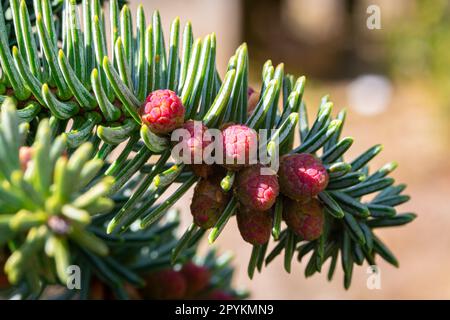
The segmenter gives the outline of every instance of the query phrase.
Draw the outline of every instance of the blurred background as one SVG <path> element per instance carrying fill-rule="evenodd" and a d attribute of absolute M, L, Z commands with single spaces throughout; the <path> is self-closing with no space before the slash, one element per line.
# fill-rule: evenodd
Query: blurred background
<path fill-rule="evenodd" d="M 307 75 L 307 86 L 304 98 L 311 113 L 315 114 L 321 96 L 329 93 L 337 111 L 345 107 L 349 112 L 343 135 L 356 137 L 356 141 L 350 150 L 350 155 L 354 156 L 377 143 L 384 144 L 384 151 L 373 161 L 375 168 L 393 160 L 399 161 L 399 168 L 392 174 L 397 180 L 408 184 L 407 194 L 413 199 L 401 207 L 400 211 L 417 213 L 418 217 L 411 225 L 394 229 L 379 230 L 378 234 L 390 247 L 400 261 L 400 268 L 396 269 L 380 260 L 381 290 L 369 290 L 366 285 L 368 275 L 366 266 L 355 269 L 352 286 L 347 292 L 343 288 L 342 272 L 338 272 L 329 284 L 324 273 L 305 280 L 303 273 L 305 264 L 295 264 L 292 274 L 286 274 L 282 266 L 282 257 L 250 281 L 245 271 L 252 247 L 236 236 L 238 232 L 234 218 L 216 243 L 222 252 L 230 250 L 235 253 L 236 285 L 250 289 L 254 299 L 450 299 L 450 200 L 450 163 L 448 159 L 450 138 L 450 3 L 446 0 L 360 0 L 170 0 L 145 0 L 144 4 L 147 14 L 159 8 L 167 31 L 171 20 L 178 15 L 183 23 L 191 20 L 196 37 L 215 31 L 217 36 L 218 66 L 222 76 L 229 58 L 241 42 L 246 41 L 249 47 L 251 83 L 257 90 L 260 86 L 260 74 L 263 63 L 270 58 L 274 65 L 284 62 L 286 71 L 296 75 Z M 191 192 L 179 206 L 188 224 L 190 219 L 189 208 Z M 375 13 L 379 13 L 381 28 L 369 29 L 366 22 Z M 140 1 L 131 0 L 130 7 L 135 10 Z"/>

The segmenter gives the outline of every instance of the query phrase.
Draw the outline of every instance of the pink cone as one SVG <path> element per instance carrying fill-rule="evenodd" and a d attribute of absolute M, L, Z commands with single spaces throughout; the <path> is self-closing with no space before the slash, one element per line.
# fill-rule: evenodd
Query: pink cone
<path fill-rule="evenodd" d="M 152 132 L 156 134 L 167 134 L 177 128 L 181 127 L 184 121 L 185 109 L 179 97 L 173 91 L 165 89 L 166 90 L 157 90 L 150 93 L 146 100 L 144 105 L 140 110 L 143 123 L 147 125 Z"/>

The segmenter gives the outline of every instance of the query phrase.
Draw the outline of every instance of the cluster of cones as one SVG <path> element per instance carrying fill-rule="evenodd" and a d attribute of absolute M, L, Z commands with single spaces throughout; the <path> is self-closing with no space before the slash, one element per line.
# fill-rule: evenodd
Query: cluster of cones
<path fill-rule="evenodd" d="M 311 154 L 288 154 L 281 157 L 278 173 L 258 163 L 254 164 L 250 157 L 252 148 L 258 144 L 258 134 L 254 129 L 242 124 L 227 124 L 221 127 L 223 159 L 221 164 L 208 164 L 204 163 L 190 165 L 193 172 L 201 178 L 195 189 L 190 209 L 195 223 L 204 230 L 214 226 L 233 194 L 239 201 L 236 215 L 239 229 L 243 239 L 254 245 L 261 245 L 269 240 L 273 223 L 273 208 L 278 198 L 283 202 L 283 218 L 289 228 L 304 240 L 315 240 L 322 234 L 324 219 L 323 209 L 317 195 L 327 187 L 329 177 L 326 169 L 318 158 Z M 154 134 L 165 135 L 178 128 L 185 128 L 190 135 L 189 139 L 180 141 L 186 144 L 184 150 L 189 150 L 191 159 L 196 158 L 211 142 L 205 138 L 205 133 L 208 128 L 203 124 L 195 130 L 195 123 L 191 120 L 184 122 L 185 110 L 179 98 L 171 90 L 158 90 L 150 94 L 141 110 L 142 120 Z M 220 185 L 227 171 L 234 174 L 233 190 L 228 190 Z M 249 90 L 249 112 L 254 108 L 257 93 Z"/>

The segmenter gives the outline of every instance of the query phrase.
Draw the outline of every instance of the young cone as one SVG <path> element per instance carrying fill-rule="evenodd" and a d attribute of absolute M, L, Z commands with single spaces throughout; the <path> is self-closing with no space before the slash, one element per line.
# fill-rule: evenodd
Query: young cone
<path fill-rule="evenodd" d="M 307 200 L 314 197 L 326 188 L 329 178 L 327 171 L 319 159 L 310 154 L 303 153 L 301 154 L 291 154 L 283 156 L 280 160 L 279 177 L 280 190 L 285 195 L 295 200 L 302 201 Z"/>
<path fill-rule="evenodd" d="M 208 129 L 202 122 L 198 121 L 189 120 L 182 125 L 182 128 L 188 132 L 189 138 L 184 137 L 180 137 L 179 141 L 180 147 L 182 147 L 180 156 L 182 157 L 185 163 L 201 165 L 203 162 L 203 152 L 206 147 L 212 142 L 208 141 L 204 138 L 205 133 Z M 184 154 L 183 150 L 188 150 L 188 154 Z"/>
<path fill-rule="evenodd" d="M 151 93 L 150 93 L 140 111 L 143 123 L 148 126 L 151 131 L 156 134 L 167 134 L 177 128 L 181 127 L 184 121 L 185 109 L 179 97 L 173 91 L 165 89 L 166 90 L 157 90 Z"/>
<path fill-rule="evenodd" d="M 304 240 L 311 241 L 319 238 L 323 231 L 324 219 L 324 215 L 321 203 L 315 198 L 305 202 L 301 202 L 286 198 L 285 199 L 283 209 L 283 217 L 288 227 Z"/>
<path fill-rule="evenodd" d="M 263 174 L 264 167 L 260 164 L 243 169 L 237 174 L 236 181 L 235 194 L 243 206 L 256 211 L 266 211 L 270 209 L 275 202 L 279 192 L 278 180 L 276 174 Z M 265 168 L 265 170 L 270 170 L 269 168 Z"/>
<path fill-rule="evenodd" d="M 197 184 L 194 190 L 194 193 L 190 207 L 194 220 L 195 224 L 204 229 L 210 228 L 214 226 L 228 201 L 229 195 L 224 192 L 220 186 L 218 179 L 215 178 L 211 179 L 201 179 Z"/>
<path fill-rule="evenodd" d="M 258 211 L 250 210 L 246 208 L 241 206 L 238 211 L 236 215 L 237 219 L 238 227 L 242 237 L 245 241 L 250 243 L 254 245 L 261 245 L 267 243 L 269 240 L 271 232 L 273 220 L 271 213 L 267 211 Z"/>
<path fill-rule="evenodd" d="M 258 136 L 255 130 L 244 125 L 238 124 L 233 124 L 225 127 L 222 131 L 223 145 L 224 161 L 224 165 L 227 169 L 236 171 L 248 165 L 256 159 L 256 153 Z"/>

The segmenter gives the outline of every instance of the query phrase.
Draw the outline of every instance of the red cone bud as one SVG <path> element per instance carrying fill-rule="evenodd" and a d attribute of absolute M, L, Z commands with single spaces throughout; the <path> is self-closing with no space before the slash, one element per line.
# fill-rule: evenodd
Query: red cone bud
<path fill-rule="evenodd" d="M 251 162 L 256 161 L 257 142 L 258 138 L 256 131 L 244 125 L 235 124 L 228 126 L 222 131 L 224 160 L 224 165 L 227 169 L 234 170 L 238 170 L 243 167 L 248 166 Z"/>
<path fill-rule="evenodd" d="M 235 188 L 235 193 L 237 197 L 244 206 L 252 210 L 263 211 L 270 209 L 275 202 L 279 192 L 278 180 L 276 174 L 268 175 L 262 173 L 263 166 L 259 165 L 255 165 L 244 169 L 237 174 Z M 264 169 L 269 171 L 269 168 Z"/>
<path fill-rule="evenodd" d="M 321 203 L 316 198 L 305 202 L 301 202 L 285 198 L 283 209 L 283 217 L 288 227 L 305 240 L 310 241 L 319 238 L 323 231 L 324 219 L 324 215 Z"/>
<path fill-rule="evenodd" d="M 271 232 L 273 220 L 271 213 L 266 211 L 254 211 L 247 209 L 241 206 L 236 214 L 238 226 L 242 237 L 245 241 L 250 243 L 254 245 L 260 245 L 265 243 L 269 240 Z"/>
<path fill-rule="evenodd" d="M 229 196 L 224 192 L 220 186 L 218 179 L 202 179 L 197 184 L 194 190 L 194 193 L 190 207 L 195 223 L 200 227 L 204 229 L 210 228 L 214 226 L 223 210 L 228 202 Z"/>
<path fill-rule="evenodd" d="M 183 124 L 182 128 L 188 131 L 190 136 L 187 140 L 186 137 L 180 137 L 179 143 L 181 144 L 182 150 L 180 155 L 184 158 L 183 150 L 188 150 L 189 154 L 186 155 L 186 159 L 189 159 L 189 164 L 194 164 L 201 165 L 203 161 L 203 153 L 205 149 L 211 142 L 204 139 L 205 131 L 209 129 L 199 121 L 190 120 Z"/>
<path fill-rule="evenodd" d="M 143 123 L 147 125 L 152 132 L 158 134 L 167 134 L 177 128 L 181 127 L 184 121 L 185 109 L 179 97 L 173 91 L 165 89 L 167 90 L 157 90 L 151 93 L 146 99 L 145 103 L 141 109 L 141 116 Z"/>
<path fill-rule="evenodd" d="M 319 159 L 312 155 L 303 153 L 304 154 L 292 154 L 283 156 L 280 160 L 279 177 L 280 190 L 285 195 L 295 200 L 306 200 L 315 196 L 325 189 L 328 183 L 329 177 L 326 168 L 324 167 Z"/>

